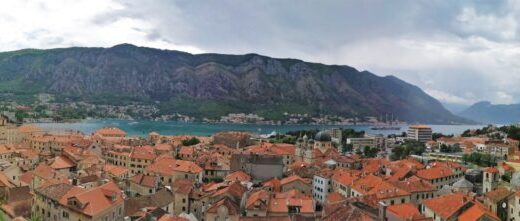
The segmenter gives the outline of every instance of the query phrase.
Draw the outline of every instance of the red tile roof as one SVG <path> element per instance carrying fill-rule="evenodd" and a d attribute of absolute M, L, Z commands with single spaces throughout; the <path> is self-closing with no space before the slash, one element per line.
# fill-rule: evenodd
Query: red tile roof
<path fill-rule="evenodd" d="M 421 214 L 415 205 L 411 203 L 403 203 L 405 204 L 400 204 L 392 205 L 387 207 L 387 213 L 391 213 L 400 218 L 403 220 L 412 220 L 416 218 L 423 216 Z"/>
<path fill-rule="evenodd" d="M 130 181 L 136 184 L 147 187 L 152 188 L 156 187 L 159 181 L 158 177 L 154 176 L 147 176 L 143 174 L 140 173 L 130 178 Z"/>
<path fill-rule="evenodd" d="M 251 176 L 246 173 L 242 171 L 235 171 L 235 172 L 228 174 L 224 179 L 225 181 L 232 182 L 237 181 L 244 182 L 248 182 L 251 180 Z"/>
<path fill-rule="evenodd" d="M 110 164 L 105 164 L 103 170 L 108 173 L 114 176 L 122 176 L 128 173 L 128 169 L 125 167 L 118 166 Z"/>
<path fill-rule="evenodd" d="M 468 203 L 470 199 L 469 197 L 461 193 L 455 193 L 446 195 L 435 198 L 423 200 L 423 205 L 431 210 L 442 218 L 447 219 L 450 217 L 462 207 Z"/>
<path fill-rule="evenodd" d="M 166 176 L 171 176 L 174 172 L 178 172 L 191 173 L 193 174 L 202 172 L 203 170 L 201 167 L 191 161 L 177 160 L 170 157 L 164 157 L 162 158 L 158 159 L 153 163 L 146 167 L 145 170 L 151 172 L 159 174 Z"/>
<path fill-rule="evenodd" d="M 458 218 L 458 221 L 476 221 L 485 220 L 496 221 L 500 221 L 500 220 L 495 214 L 491 212 L 483 205 L 479 203 L 476 203 L 476 204 L 472 206 L 468 209 L 461 213 Z M 483 217 L 489 218 L 487 219 L 483 219 Z"/>
<path fill-rule="evenodd" d="M 75 163 L 67 157 L 63 156 L 58 156 L 57 158 L 56 156 L 50 166 L 51 168 L 56 170 L 63 169 L 71 168 L 75 166 Z"/>
<path fill-rule="evenodd" d="M 434 167 L 427 169 L 419 170 L 416 175 L 420 178 L 428 180 L 430 180 L 447 177 L 451 176 L 455 175 L 454 174 L 451 169 L 444 167 Z"/>
<path fill-rule="evenodd" d="M 508 189 L 504 187 L 500 187 L 492 191 L 486 193 L 485 196 L 492 201 L 495 202 L 501 201 L 503 199 L 514 193 L 514 192 L 508 190 Z"/>
<path fill-rule="evenodd" d="M 485 172 L 490 173 L 499 173 L 498 169 L 494 167 L 489 167 L 482 170 Z"/>
<path fill-rule="evenodd" d="M 380 183 L 383 182 L 383 179 L 379 177 L 373 175 L 369 175 L 357 180 L 356 180 L 352 186 L 352 189 L 356 190 L 359 193 L 364 195 L 366 194 L 373 188 Z"/>

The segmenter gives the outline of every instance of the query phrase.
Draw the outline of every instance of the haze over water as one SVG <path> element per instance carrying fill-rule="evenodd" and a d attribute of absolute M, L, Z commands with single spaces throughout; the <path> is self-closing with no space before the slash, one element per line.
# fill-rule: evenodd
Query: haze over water
<path fill-rule="evenodd" d="M 38 125 L 43 128 L 52 131 L 61 131 L 74 130 L 89 134 L 100 128 L 111 126 L 118 127 L 124 130 L 131 136 L 146 136 L 149 132 L 154 131 L 161 134 L 170 135 L 187 134 L 191 135 L 208 136 L 221 131 L 245 131 L 263 134 L 268 134 L 274 131 L 280 133 L 284 133 L 288 131 L 301 130 L 318 129 L 322 130 L 325 129 L 342 127 L 343 128 L 351 128 L 360 131 L 362 130 L 370 134 L 400 134 L 408 129 L 407 125 L 402 125 L 400 131 L 392 130 L 370 130 L 371 126 L 319 125 L 271 125 L 249 124 L 216 124 L 189 122 L 166 121 L 140 121 L 118 120 L 90 120 L 74 123 L 39 123 Z M 433 132 L 447 134 L 461 134 L 464 130 L 471 129 L 481 128 L 485 125 L 431 125 Z"/>

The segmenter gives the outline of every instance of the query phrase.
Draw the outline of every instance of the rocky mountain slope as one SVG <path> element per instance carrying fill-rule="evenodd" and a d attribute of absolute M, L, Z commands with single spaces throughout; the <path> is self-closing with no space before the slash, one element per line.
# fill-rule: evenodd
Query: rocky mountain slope
<path fill-rule="evenodd" d="M 516 123 L 520 122 L 520 104 L 500 105 L 494 105 L 487 101 L 483 101 L 474 104 L 465 110 L 458 114 L 459 115 L 472 120 L 483 123 L 502 124 L 507 124 Z"/>
<path fill-rule="evenodd" d="M 450 113 L 436 100 L 417 87 L 392 76 L 380 77 L 366 71 L 360 72 L 349 66 L 317 64 L 294 59 L 277 59 L 255 54 L 237 55 L 211 54 L 199 54 L 195 55 L 183 52 L 140 47 L 127 44 L 123 44 L 108 48 L 71 48 L 40 50 L 31 49 L 0 53 L 0 92 L 9 92 L 27 94 L 44 92 L 54 94 L 64 100 L 78 100 L 90 102 L 109 103 L 141 102 L 158 104 L 162 112 L 167 113 L 179 112 L 196 116 L 207 116 L 214 117 L 233 112 L 252 112 L 267 116 L 278 116 L 283 113 L 337 114 L 347 116 L 375 116 L 386 113 L 391 113 L 408 122 L 437 123 L 459 123 L 468 121 Z"/>

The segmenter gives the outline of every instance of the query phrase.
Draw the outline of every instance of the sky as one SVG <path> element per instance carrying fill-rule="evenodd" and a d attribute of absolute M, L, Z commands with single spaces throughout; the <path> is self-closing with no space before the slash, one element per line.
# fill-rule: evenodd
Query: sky
<path fill-rule="evenodd" d="M 227 53 L 234 54 L 257 53 L 278 58 L 296 58 L 308 61 L 352 66 L 359 70 L 367 70 L 380 76 L 393 75 L 418 86 L 445 104 L 465 106 L 484 100 L 497 104 L 520 103 L 520 0 L 505 0 L 480 1 L 392 0 L 385 1 L 367 0 L 310 1 L 306 0 L 226 0 L 212 1 L 184 0 L 180 1 L 168 0 L 37 0 L 33 1 L 23 0 L 12 1 L 0 0 L 0 51 L 8 51 L 26 48 L 50 48 L 75 46 L 108 47 L 125 42 L 141 46 L 185 51 L 193 53 Z"/>

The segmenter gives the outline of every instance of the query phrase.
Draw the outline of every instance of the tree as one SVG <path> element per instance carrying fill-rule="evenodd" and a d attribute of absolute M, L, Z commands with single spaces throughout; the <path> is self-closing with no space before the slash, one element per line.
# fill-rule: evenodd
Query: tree
<path fill-rule="evenodd" d="M 29 219 L 29 221 L 42 221 L 41 217 L 33 213 Z"/>
<path fill-rule="evenodd" d="M 195 145 L 200 143 L 200 140 L 199 139 L 195 137 L 192 137 L 188 139 L 185 139 L 181 141 L 183 146 L 190 146 Z"/>
<path fill-rule="evenodd" d="M 350 152 L 353 150 L 353 145 L 351 144 L 344 144 L 342 147 L 342 151 L 343 153 Z"/>
<path fill-rule="evenodd" d="M 355 151 L 356 154 L 362 156 L 363 154 L 363 153 L 360 148 L 357 148 Z"/>
<path fill-rule="evenodd" d="M 410 155 L 421 155 L 423 154 L 425 150 L 425 146 L 423 143 L 416 141 L 411 140 L 407 140 L 402 144 L 393 148 L 392 149 L 392 153 L 390 156 L 392 160 L 399 160 L 404 158 Z"/>
<path fill-rule="evenodd" d="M 27 118 L 28 116 L 28 114 L 24 111 L 20 110 L 16 110 L 15 115 L 16 120 L 19 122 L 23 122 L 24 118 Z"/>
<path fill-rule="evenodd" d="M 372 147 L 366 146 L 363 148 L 363 156 L 369 158 L 375 157 L 379 151 L 380 150 L 376 147 Z"/>

